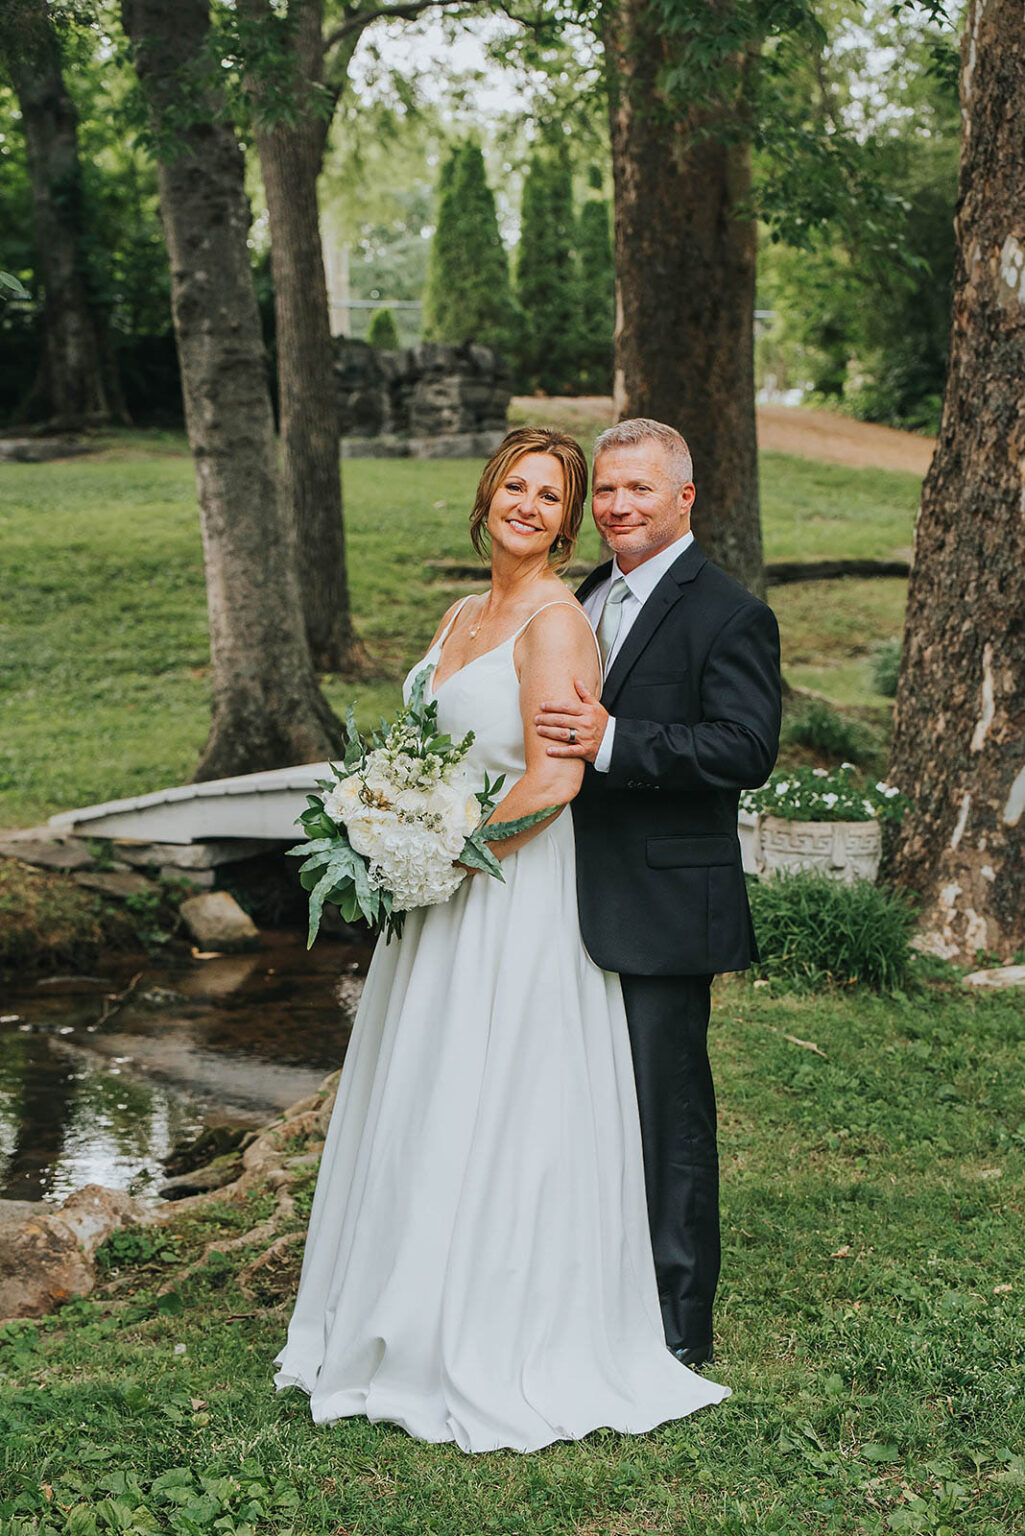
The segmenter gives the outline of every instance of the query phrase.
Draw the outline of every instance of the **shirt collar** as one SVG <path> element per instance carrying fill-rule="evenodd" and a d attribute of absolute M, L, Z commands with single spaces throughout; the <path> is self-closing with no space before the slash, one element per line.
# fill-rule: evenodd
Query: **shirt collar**
<path fill-rule="evenodd" d="M 622 576 L 634 597 L 641 603 L 645 602 L 670 568 L 694 540 L 693 530 L 688 530 L 685 534 L 650 559 L 643 562 L 628 574 L 619 569 L 618 559 L 614 559 L 611 576 L 613 580 L 618 576 Z"/>

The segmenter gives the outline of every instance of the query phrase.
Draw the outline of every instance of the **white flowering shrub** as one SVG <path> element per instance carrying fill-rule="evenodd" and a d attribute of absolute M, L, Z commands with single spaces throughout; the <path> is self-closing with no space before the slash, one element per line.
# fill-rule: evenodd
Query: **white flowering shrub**
<path fill-rule="evenodd" d="M 790 769 L 777 769 L 762 788 L 743 792 L 740 809 L 759 814 L 777 816 L 787 820 L 816 821 L 899 821 L 910 803 L 897 787 L 884 782 L 865 779 L 853 764 L 845 763 L 833 770 L 803 766 Z"/>
<path fill-rule="evenodd" d="M 427 702 L 426 687 L 432 668 L 426 668 L 416 677 L 409 705 L 366 742 L 358 735 L 351 706 L 346 717 L 348 744 L 342 766 L 331 765 L 336 781 L 318 783 L 323 795 L 308 795 L 308 808 L 298 819 L 310 838 L 287 852 L 305 858 L 298 874 L 310 897 L 309 948 L 318 933 L 325 901 L 337 905 L 347 923 L 362 918 L 378 933 L 399 934 L 406 911 L 448 901 L 472 867 L 503 880 L 500 864 L 487 845 L 536 825 L 560 807 L 553 806 L 508 823 L 488 823 L 504 780 L 473 773 L 465 759 L 474 738 L 472 731 L 458 744 L 438 729 L 436 701 Z"/>

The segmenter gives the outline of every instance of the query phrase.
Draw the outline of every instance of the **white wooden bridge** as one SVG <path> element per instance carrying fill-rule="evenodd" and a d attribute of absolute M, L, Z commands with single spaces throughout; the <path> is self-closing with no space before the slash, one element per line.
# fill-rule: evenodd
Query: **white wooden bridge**
<path fill-rule="evenodd" d="M 141 795 L 58 813 L 48 820 L 57 835 L 91 837 L 161 846 L 160 863 L 190 866 L 219 864 L 246 857 L 271 845 L 297 842 L 303 835 L 295 820 L 306 807 L 306 795 L 317 790 L 318 781 L 334 779 L 328 762 L 320 762 L 166 788 Z M 741 813 L 739 831 L 745 870 L 753 870 L 753 816 Z M 180 845 L 181 855 L 175 856 L 172 845 Z"/>

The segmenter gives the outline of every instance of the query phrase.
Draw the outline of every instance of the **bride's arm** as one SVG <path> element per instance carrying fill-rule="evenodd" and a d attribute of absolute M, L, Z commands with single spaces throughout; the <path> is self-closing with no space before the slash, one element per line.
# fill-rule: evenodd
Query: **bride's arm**
<path fill-rule="evenodd" d="M 514 654 L 519 676 L 526 768 L 524 775 L 498 805 L 490 820 L 496 823 L 514 820 L 553 805 L 564 806 L 579 793 L 585 765 L 581 759 L 560 759 L 547 756 L 547 742 L 538 735 L 534 721 L 544 699 L 574 695 L 574 679 L 586 680 L 595 691 L 601 687 L 596 646 L 584 611 L 575 612 L 565 603 L 539 613 L 517 642 Z M 513 837 L 488 845 L 500 861 L 534 838 L 555 819 L 554 815 Z"/>

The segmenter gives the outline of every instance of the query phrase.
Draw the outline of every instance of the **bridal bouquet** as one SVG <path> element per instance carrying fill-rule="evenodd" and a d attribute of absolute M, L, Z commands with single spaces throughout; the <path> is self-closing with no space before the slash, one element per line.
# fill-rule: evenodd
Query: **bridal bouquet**
<path fill-rule="evenodd" d="M 325 901 L 337 905 L 347 923 L 362 917 L 376 933 L 400 934 L 406 911 L 447 901 L 471 867 L 503 880 L 500 863 L 486 845 L 532 827 L 558 809 L 556 805 L 511 822 L 487 825 L 505 779 L 476 776 L 465 760 L 474 737 L 472 731 L 456 744 L 437 725 L 437 702 L 427 702 L 426 687 L 432 668 L 424 668 L 415 679 L 409 704 L 365 741 L 357 731 L 351 706 L 346 715 L 347 747 L 341 766 L 330 764 L 336 782 L 317 781 L 323 795 L 308 795 L 308 808 L 297 819 L 311 839 L 286 851 L 305 858 L 298 875 L 310 897 L 308 949 L 318 933 Z"/>

